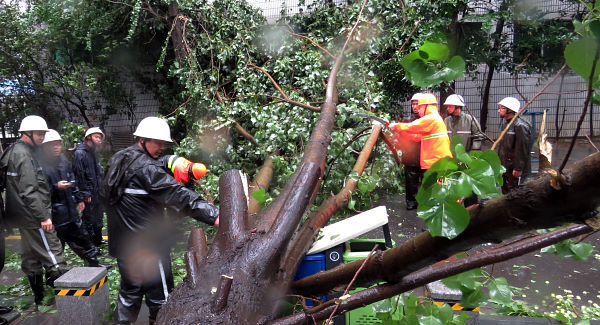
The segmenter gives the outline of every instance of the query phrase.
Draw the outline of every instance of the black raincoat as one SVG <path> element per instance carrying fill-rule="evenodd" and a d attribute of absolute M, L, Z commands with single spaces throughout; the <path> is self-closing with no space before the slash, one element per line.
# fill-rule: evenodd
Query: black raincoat
<path fill-rule="evenodd" d="M 498 154 L 502 164 L 507 169 L 507 173 L 513 170 L 522 171 L 523 173 L 522 179 L 531 173 L 531 161 L 530 157 L 531 135 L 531 127 L 526 121 L 519 117 L 515 121 L 503 138 L 502 138 L 498 148 Z M 504 119 L 500 129 L 504 129 L 509 121 Z"/>
<path fill-rule="evenodd" d="M 70 163 L 63 154 L 55 158 L 40 155 L 40 163 L 47 180 L 48 186 L 50 190 L 52 206 L 52 219 L 55 226 L 61 226 L 71 222 L 79 222 L 80 218 L 77 211 L 77 202 L 82 202 L 83 200 L 78 190 L 77 183 L 70 187 L 64 190 L 59 190 L 56 184 L 60 181 L 71 181 L 75 179 Z"/>
<path fill-rule="evenodd" d="M 77 179 L 77 184 L 83 198 L 92 197 L 93 202 L 97 200 L 97 195 L 102 179 L 102 171 L 96 152 L 84 142 L 79 145 L 75 151 L 72 158 L 73 170 Z"/>
<path fill-rule="evenodd" d="M 142 149 L 135 144 L 116 153 L 108 163 L 106 171 L 100 190 L 100 195 L 107 209 L 108 220 L 109 252 L 112 256 L 121 257 L 130 247 L 126 241 L 143 231 L 150 230 L 164 219 L 164 208 L 168 207 L 184 215 L 188 215 L 197 220 L 213 225 L 219 213 L 219 209 L 203 200 L 196 192 L 185 187 L 174 179 L 164 168 L 160 161 L 152 158 Z M 161 238 L 154 238 L 157 242 Z"/>

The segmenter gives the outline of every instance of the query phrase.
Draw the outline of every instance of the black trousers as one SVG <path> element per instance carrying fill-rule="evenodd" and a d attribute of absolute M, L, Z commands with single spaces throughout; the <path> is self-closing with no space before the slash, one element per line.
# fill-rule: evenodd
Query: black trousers
<path fill-rule="evenodd" d="M 103 216 L 102 212 L 101 205 L 98 198 L 93 197 L 91 203 L 86 203 L 86 207 L 82 212 L 82 218 L 83 226 L 88 234 L 92 243 L 96 245 L 100 245 L 102 238 Z"/>
<path fill-rule="evenodd" d="M 407 204 L 411 204 L 416 203 L 416 196 L 420 187 L 423 177 L 425 170 L 421 169 L 420 166 L 411 166 L 405 165 L 404 168 L 405 177 L 406 201 Z"/>
<path fill-rule="evenodd" d="M 159 259 L 153 258 L 146 258 L 143 256 L 131 256 L 127 258 L 117 258 L 117 262 L 121 278 L 117 304 L 114 313 L 114 319 L 118 322 L 136 322 L 144 295 L 149 311 L 149 318 L 155 320 L 161 306 L 166 303 L 169 293 L 174 289 L 174 282 L 171 267 L 171 261 L 169 256 L 162 255 Z"/>
<path fill-rule="evenodd" d="M 68 244 L 71 248 L 79 257 L 85 261 L 87 261 L 96 257 L 98 253 L 96 246 L 92 243 L 86 230 L 77 222 L 71 222 L 56 227 L 56 231 L 59 238 L 64 246 L 64 243 Z"/>

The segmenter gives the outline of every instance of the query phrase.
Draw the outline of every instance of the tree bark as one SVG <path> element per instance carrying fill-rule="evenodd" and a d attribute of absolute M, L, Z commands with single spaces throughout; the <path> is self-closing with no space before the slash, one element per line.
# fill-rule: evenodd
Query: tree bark
<path fill-rule="evenodd" d="M 344 55 L 340 55 L 333 64 L 327 85 L 325 101 L 322 107 L 320 116 L 314 128 L 298 168 L 275 201 L 260 216 L 259 232 L 251 232 L 247 227 L 247 203 L 237 171 L 230 171 L 223 175 L 220 184 L 221 207 L 220 228 L 212 246 L 206 257 L 193 268 L 197 269 L 195 280 L 188 276 L 173 292 L 166 304 L 162 307 L 157 320 L 157 324 L 261 324 L 273 319 L 277 311 L 278 303 L 286 293 L 272 283 L 277 282 L 279 265 L 283 257 L 282 253 L 317 193 L 325 166 L 327 150 L 335 120 L 336 104 L 334 100 L 337 74 L 344 59 Z M 226 294 L 215 295 L 222 273 L 233 279 Z"/>
<path fill-rule="evenodd" d="M 471 256 L 460 259 L 451 260 L 429 266 L 406 276 L 398 283 L 381 285 L 354 293 L 335 309 L 335 304 L 331 305 L 311 314 L 307 313 L 299 313 L 278 319 L 270 323 L 279 325 L 310 324 L 327 319 L 335 310 L 335 314 L 341 314 L 413 289 L 431 282 L 464 272 L 471 269 L 511 259 L 573 237 L 591 232 L 593 228 L 587 225 L 573 225 L 545 234 L 526 239 L 509 245 L 484 251 Z"/>
<path fill-rule="evenodd" d="M 526 183 L 521 187 L 505 196 L 494 198 L 470 209 L 471 220 L 469 226 L 462 234 L 451 240 L 443 237 L 431 237 L 429 232 L 425 232 L 396 248 L 379 253 L 365 267 L 356 280 L 357 285 L 366 287 L 379 281 L 396 282 L 409 273 L 480 244 L 492 242 L 497 243 L 516 235 L 536 229 L 555 227 L 568 222 L 583 222 L 582 216 L 595 210 L 600 203 L 600 189 L 597 185 L 600 181 L 600 152 L 575 164 L 566 173 L 568 182 L 558 190 L 552 187 L 550 183 L 552 176 L 547 174 L 537 179 Z M 317 295 L 338 291 L 339 287 L 349 282 L 362 262 L 355 261 L 299 280 L 293 284 L 292 289 L 295 293 L 306 295 Z"/>

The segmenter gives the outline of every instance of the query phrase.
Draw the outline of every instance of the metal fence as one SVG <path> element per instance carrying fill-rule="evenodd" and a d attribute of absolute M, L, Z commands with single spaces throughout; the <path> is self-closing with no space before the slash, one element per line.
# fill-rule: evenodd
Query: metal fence
<path fill-rule="evenodd" d="M 316 7 L 320 7 L 330 5 L 344 5 L 349 2 L 346 0 L 274 0 L 250 0 L 247 2 L 254 7 L 261 10 L 263 15 L 266 17 L 269 23 L 274 23 L 281 18 L 301 13 L 309 13 Z"/>
<path fill-rule="evenodd" d="M 586 83 L 579 75 L 567 73 L 560 76 L 528 106 L 526 113 L 523 117 L 539 130 L 542 118 L 541 113 L 547 109 L 546 133 L 551 137 L 571 137 L 574 133 L 584 107 Z M 518 98 L 524 104 L 540 92 L 553 76 L 541 75 L 519 75 L 517 82 L 515 83 L 516 76 L 506 72 L 495 72 L 490 89 L 489 100 L 488 109 L 487 134 L 493 137 L 499 136 L 501 119 L 497 112 L 497 102 L 508 95 Z M 474 80 L 469 77 L 457 80 L 455 84 L 456 92 L 464 95 L 467 105 L 477 118 L 481 116 L 483 88 L 487 71 L 481 71 L 473 75 Z M 600 117 L 597 106 L 589 106 L 579 135 L 598 135 L 600 128 Z"/>

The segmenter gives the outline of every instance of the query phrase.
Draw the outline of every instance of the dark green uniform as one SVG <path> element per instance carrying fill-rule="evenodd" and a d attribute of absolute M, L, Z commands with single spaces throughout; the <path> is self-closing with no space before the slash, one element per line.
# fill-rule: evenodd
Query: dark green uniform
<path fill-rule="evenodd" d="M 54 229 L 50 231 L 44 231 L 41 227 L 41 222 L 51 217 L 51 204 L 50 195 L 44 174 L 33 154 L 33 147 L 19 139 L 12 148 L 4 156 L 0 162 L 0 166 L 7 166 L 6 189 L 6 212 L 5 219 L 9 226 L 18 228 L 22 237 L 21 241 L 22 253 L 22 271 L 30 278 L 30 282 L 36 277 L 41 278 L 43 268 L 46 269 L 46 279 L 50 284 L 67 269 L 63 255 L 63 249 Z"/>
<path fill-rule="evenodd" d="M 484 138 L 480 131 L 479 122 L 472 116 L 461 111 L 459 116 L 450 115 L 445 118 L 445 122 L 448 131 L 448 135 L 452 140 L 452 137 L 458 135 L 461 139 L 461 141 L 467 152 L 474 150 L 480 150 L 483 138 Z"/>

